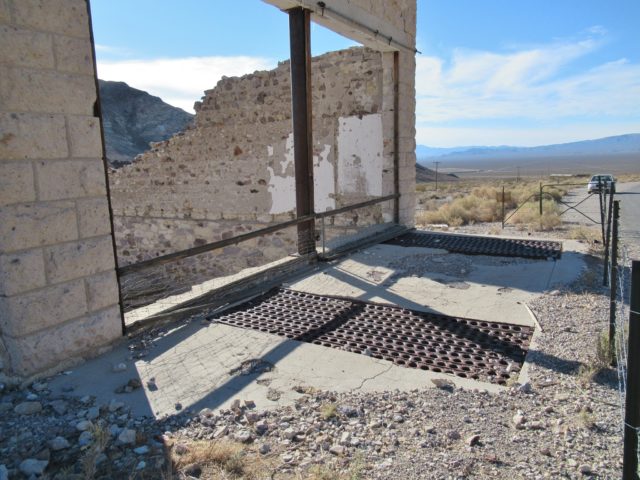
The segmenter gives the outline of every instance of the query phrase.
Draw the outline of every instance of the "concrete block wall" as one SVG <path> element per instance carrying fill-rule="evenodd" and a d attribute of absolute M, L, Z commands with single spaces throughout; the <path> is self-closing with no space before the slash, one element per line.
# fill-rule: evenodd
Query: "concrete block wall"
<path fill-rule="evenodd" d="M 88 354 L 94 354 L 121 336 L 121 325 L 99 120 L 93 113 L 97 98 L 87 2 L 83 0 L 3 0 L 0 4 L 0 331 L 3 374 L 24 376 L 49 369 L 59 369 L 69 362 Z"/>

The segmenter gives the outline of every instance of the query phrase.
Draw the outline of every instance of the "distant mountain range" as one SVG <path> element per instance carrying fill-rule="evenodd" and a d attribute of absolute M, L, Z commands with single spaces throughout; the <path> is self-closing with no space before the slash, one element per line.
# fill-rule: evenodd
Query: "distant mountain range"
<path fill-rule="evenodd" d="M 598 139 L 567 143 L 533 147 L 499 146 L 470 146 L 447 148 L 440 148 L 417 145 L 416 152 L 418 163 L 429 163 L 434 158 L 441 158 L 447 161 L 463 160 L 468 161 L 475 159 L 481 160 L 494 159 L 503 159 L 508 158 L 514 160 L 520 158 L 570 156 L 615 155 L 622 154 L 640 154 L 640 134 L 628 134 Z"/>
<path fill-rule="evenodd" d="M 107 159 L 110 165 L 115 168 L 130 163 L 135 156 L 149 149 L 149 143 L 162 141 L 185 129 L 191 122 L 194 116 L 180 109 L 163 102 L 160 98 L 129 86 L 123 82 L 118 82 L 99 80 L 100 96 L 103 119 Z"/>

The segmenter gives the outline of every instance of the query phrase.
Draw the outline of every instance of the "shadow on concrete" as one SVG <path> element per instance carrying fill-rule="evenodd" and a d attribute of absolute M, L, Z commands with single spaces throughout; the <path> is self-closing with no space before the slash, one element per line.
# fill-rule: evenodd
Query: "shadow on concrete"
<path fill-rule="evenodd" d="M 124 346 L 96 360 L 92 368 L 77 368 L 78 375 L 71 379 L 78 394 L 91 394 L 104 399 L 108 402 L 110 398 L 127 402 L 133 407 L 136 415 L 156 416 L 145 389 L 141 388 L 127 394 L 114 394 L 114 381 L 119 387 L 134 377 L 141 382 L 146 381 L 142 372 L 129 369 L 126 374 L 112 374 L 111 369 L 114 364 L 121 362 L 128 352 Z M 234 373 L 217 371 L 218 385 L 212 379 L 210 391 L 199 398 L 200 394 L 193 396 L 190 404 L 185 404 L 181 407 L 197 411 L 203 408 L 219 408 L 260 377 L 265 371 L 248 369 L 245 373 L 241 370 Z M 249 360 L 260 363 L 275 365 L 302 345 L 302 341 L 311 343 L 322 334 L 340 327 L 364 307 L 356 302 L 348 313 L 342 312 L 329 320 L 322 326 L 291 339 L 280 337 L 280 343 L 255 358 L 246 356 L 237 358 L 237 364 Z M 390 304 L 413 310 L 443 315 L 443 312 L 409 300 L 386 288 L 349 272 L 329 267 L 324 273 L 356 287 L 364 293 L 356 297 L 361 301 L 369 301 L 374 297 L 381 298 Z M 153 348 L 141 346 L 147 353 L 141 360 L 151 363 L 157 358 L 176 349 L 181 344 L 207 326 L 201 324 L 199 319 L 194 321 L 176 326 L 165 335 L 154 338 L 150 335 L 141 338 L 139 344 L 149 340 L 153 341 Z M 548 355 L 537 356 L 537 361 L 559 371 L 568 371 L 580 367 Z M 365 258 L 361 255 L 358 260 L 372 267 L 383 266 L 374 258 Z M 220 355 L 215 352 L 215 345 L 202 345 L 205 354 Z M 180 359 L 172 359 L 165 368 L 180 369 Z M 508 286 L 509 282 L 496 277 L 496 285 Z M 64 378 L 56 379 L 58 389 L 67 383 Z M 493 341 L 484 333 L 482 341 Z M 96 377 L 105 379 L 96 386 Z M 542 281 L 540 288 L 532 291 L 544 291 Z M 523 358 L 514 358 L 512 360 L 521 363 Z M 189 356 L 188 349 L 179 354 Z M 177 410 L 172 416 L 179 415 L 182 410 Z M 193 349 L 200 349 L 201 345 L 195 345 Z M 184 370 L 184 375 L 188 377 L 189 372 Z M 472 341 L 478 341 L 477 335 Z M 135 355 L 136 349 L 130 351 Z M 184 399 L 176 398 L 176 402 Z M 472 336 L 469 331 L 469 341 Z"/>

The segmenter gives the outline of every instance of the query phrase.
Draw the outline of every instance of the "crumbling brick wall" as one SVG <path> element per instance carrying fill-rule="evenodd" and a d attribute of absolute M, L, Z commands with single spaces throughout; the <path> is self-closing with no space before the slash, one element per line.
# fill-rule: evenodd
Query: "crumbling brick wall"
<path fill-rule="evenodd" d="M 224 78 L 196 104 L 196 116 L 193 128 L 155 145 L 132 164 L 110 173 L 111 188 L 118 252 L 122 265 L 229 237 L 294 217 L 295 197 L 289 62 L 282 62 L 275 70 L 258 72 L 238 78 Z M 392 79 L 385 78 L 382 53 L 365 48 L 354 48 L 313 58 L 312 67 L 314 166 L 316 211 L 325 211 L 393 192 L 393 143 L 388 131 L 392 130 L 393 113 L 384 98 L 384 82 L 392 83 Z M 201 277 L 230 273 L 280 258 L 295 251 L 295 228 L 252 242 L 247 242 L 199 258 L 197 262 L 184 262 L 187 273 Z M 335 220 L 356 227 L 391 220 L 390 204 L 363 209 Z"/>
<path fill-rule="evenodd" d="M 97 98 L 87 2 L 83 0 L 2 0 L 0 4 L 0 339 L 0 374 L 27 375 L 49 368 L 60 369 L 68 362 L 86 354 L 92 355 L 121 335 L 121 326 L 99 121 L 93 112 Z"/>

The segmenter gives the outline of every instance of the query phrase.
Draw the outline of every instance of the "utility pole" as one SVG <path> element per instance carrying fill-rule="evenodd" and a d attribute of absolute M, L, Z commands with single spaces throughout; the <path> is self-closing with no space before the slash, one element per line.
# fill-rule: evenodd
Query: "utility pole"
<path fill-rule="evenodd" d="M 515 168 L 517 169 L 517 173 L 516 182 L 519 182 L 520 180 L 520 168 L 522 167 L 518 166 Z"/>
<path fill-rule="evenodd" d="M 436 193 L 438 189 L 438 165 L 442 162 L 438 161 L 434 161 L 435 167 L 435 189 Z"/>

